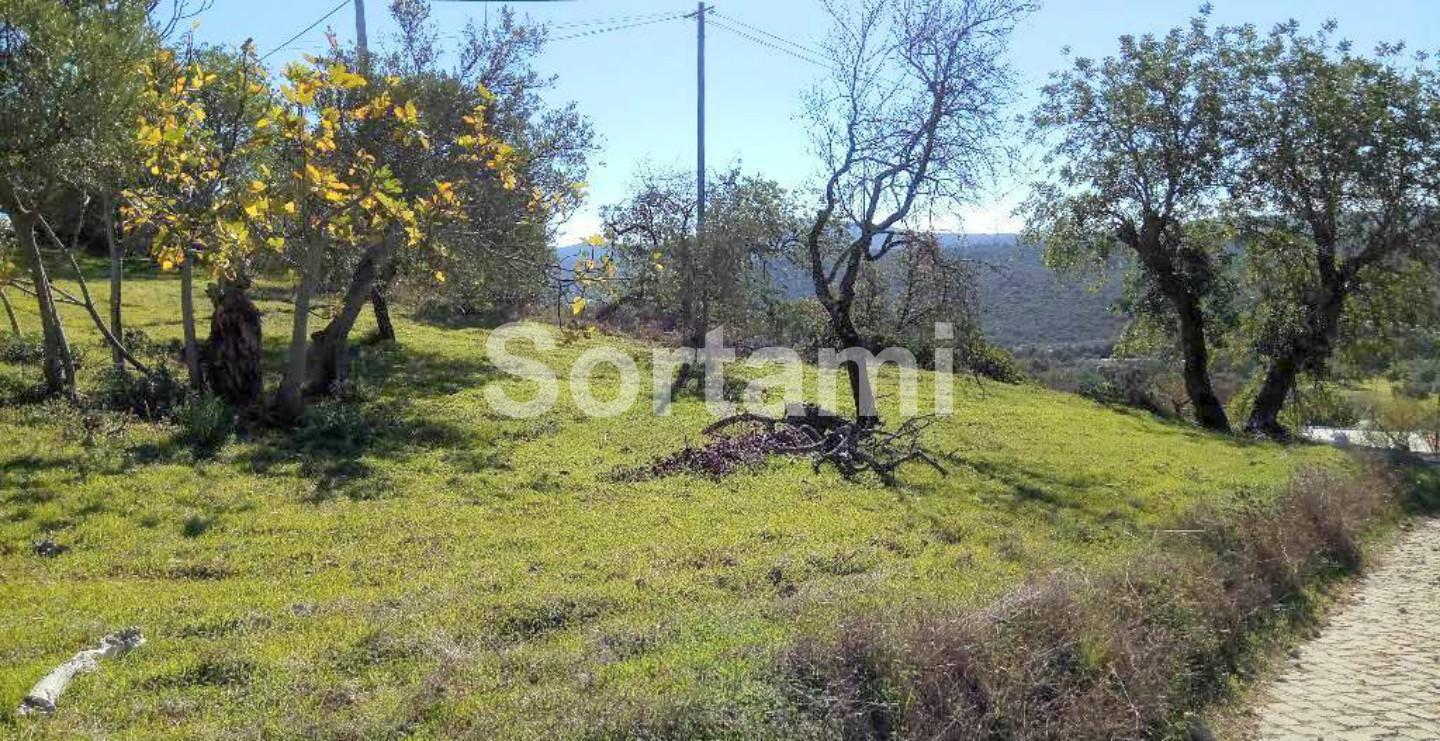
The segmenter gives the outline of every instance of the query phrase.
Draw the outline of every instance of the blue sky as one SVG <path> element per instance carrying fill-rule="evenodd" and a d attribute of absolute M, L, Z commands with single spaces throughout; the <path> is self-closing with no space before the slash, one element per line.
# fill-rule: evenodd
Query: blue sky
<path fill-rule="evenodd" d="M 621 24 L 559 26 L 607 19 L 693 11 L 695 4 L 684 0 L 575 0 L 515 4 L 537 19 L 557 25 L 539 66 L 559 76 L 551 100 L 574 100 L 595 125 L 604 145 L 590 178 L 590 204 L 564 227 L 562 243 L 597 231 L 596 207 L 622 198 L 639 164 L 693 168 L 695 152 L 695 22 L 675 20 L 573 38 L 559 38 Z M 802 190 L 815 174 L 804 131 L 796 120 L 800 95 L 823 70 L 712 25 L 707 36 L 708 160 L 711 169 L 736 163 Z M 1112 51 L 1118 34 L 1161 32 L 1190 18 L 1200 2 L 1112 0 L 1050 0 L 1016 30 L 1010 54 L 1026 96 L 1052 71 L 1065 63 L 1061 48 L 1070 46 L 1076 54 L 1099 56 Z M 1329 17 L 1339 21 L 1343 35 L 1365 49 L 1382 40 L 1407 40 L 1413 48 L 1440 49 L 1440 0 L 1214 0 L 1214 18 L 1221 23 L 1252 22 L 1263 29 L 1292 17 L 1313 28 Z M 237 44 L 252 36 L 263 54 L 336 7 L 339 0 L 215 0 L 196 35 L 207 42 Z M 812 48 L 826 30 L 827 20 L 818 0 L 713 0 L 717 20 L 745 32 L 744 23 Z M 1013 231 L 1018 226 L 1009 215 L 1029 175 L 1011 172 L 944 226 L 972 232 Z M 274 63 L 324 49 L 327 27 L 348 45 L 354 38 L 354 11 L 348 4 L 323 24 L 270 58 Z M 481 23 L 497 4 L 438 0 L 432 14 L 444 34 L 460 30 L 468 20 Z M 371 47 L 382 45 L 393 32 L 385 0 L 368 0 L 366 6 Z"/>

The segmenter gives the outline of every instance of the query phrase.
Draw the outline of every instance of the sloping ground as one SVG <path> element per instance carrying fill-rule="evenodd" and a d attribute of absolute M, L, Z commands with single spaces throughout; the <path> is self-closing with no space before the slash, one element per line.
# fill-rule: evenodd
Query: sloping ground
<path fill-rule="evenodd" d="M 571 402 L 564 383 L 557 412 L 532 420 L 507 420 L 491 412 L 483 387 L 493 380 L 520 396 L 525 385 L 501 375 L 486 361 L 482 330 L 448 330 L 402 321 L 399 347 L 366 347 L 357 361 L 362 402 L 317 407 L 302 430 L 229 444 L 212 458 L 196 458 L 167 427 L 93 416 L 94 441 L 86 444 L 86 419 L 58 404 L 6 404 L 0 418 L 0 734 L 106 735 L 113 738 L 571 736 L 673 713 L 700 714 L 743 735 L 768 727 L 787 710 L 770 674 L 774 653 L 801 633 L 824 633 L 846 613 L 879 607 L 893 613 L 937 603 L 981 603 L 1031 573 L 1120 560 L 1198 502 L 1234 503 L 1270 496 L 1299 463 L 1333 457 L 1333 451 L 1239 442 L 1042 389 L 956 382 L 957 414 L 927 432 L 952 475 L 907 468 L 904 488 L 887 490 L 784 460 L 718 481 L 692 477 L 621 483 L 609 475 L 618 466 L 640 465 L 695 439 L 709 418 L 699 400 L 682 400 L 668 417 L 652 417 L 646 403 L 615 419 L 586 419 Z M 142 628 L 150 643 L 73 685 L 57 716 L 38 724 L 13 718 L 13 709 L 32 682 L 73 652 L 126 625 Z M 130 283 L 130 320 L 157 339 L 175 339 L 173 282 L 149 278 Z M 649 349 L 623 340 L 575 334 L 542 358 L 562 370 L 587 348 L 615 343 L 647 364 Z M 89 381 L 108 358 L 77 314 L 69 314 L 69 329 L 86 348 Z M 0 392 L 13 399 L 36 380 L 36 369 L 0 364 Z M 267 338 L 276 350 L 289 322 L 284 305 L 265 301 Z M 48 533 L 68 551 L 43 559 L 31 547 Z M 885 376 L 880 396 L 894 399 L 895 378 Z"/>

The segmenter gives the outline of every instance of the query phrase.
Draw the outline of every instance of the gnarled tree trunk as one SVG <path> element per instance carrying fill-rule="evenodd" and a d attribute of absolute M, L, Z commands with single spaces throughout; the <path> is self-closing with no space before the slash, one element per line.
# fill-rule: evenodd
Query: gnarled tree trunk
<path fill-rule="evenodd" d="M 1284 351 L 1271 358 L 1261 387 L 1254 401 L 1246 427 L 1247 433 L 1277 440 L 1288 440 L 1291 434 L 1280 421 L 1280 415 L 1297 382 L 1300 370 L 1320 368 L 1329 357 L 1340 328 L 1340 319 L 1348 292 L 1344 286 L 1344 277 L 1330 270 L 1325 280 L 1332 285 L 1326 286 L 1323 297 L 1307 306 L 1307 324 Z"/>
<path fill-rule="evenodd" d="M 1204 428 L 1221 432 L 1230 432 L 1228 416 L 1214 391 L 1210 374 L 1208 344 L 1202 299 L 1210 282 L 1209 267 L 1201 253 L 1188 251 L 1182 246 L 1166 240 L 1166 220 L 1148 211 L 1140 224 L 1126 223 L 1116 235 L 1134 251 L 1175 313 L 1178 325 L 1178 341 L 1183 363 L 1182 373 L 1187 394 L 1195 411 L 1196 421 Z"/>
<path fill-rule="evenodd" d="M 1205 322 L 1199 299 L 1187 293 L 1171 298 L 1178 314 L 1179 336 L 1183 360 L 1183 375 L 1185 387 L 1198 423 L 1209 430 L 1229 431 L 1230 426 L 1227 414 L 1214 390 L 1209 369 L 1209 355 L 1205 332 Z"/>
<path fill-rule="evenodd" d="M 233 281 L 223 283 L 214 298 L 214 307 L 206 349 L 205 375 L 213 392 L 233 407 L 243 412 L 257 408 L 263 394 L 261 314 L 246 293 L 250 282 L 242 276 Z"/>
<path fill-rule="evenodd" d="M 312 345 L 309 353 L 309 377 L 307 392 L 313 394 L 329 393 L 335 386 L 349 378 L 349 334 L 368 300 L 373 302 L 379 295 L 377 281 L 378 274 L 389 253 L 386 243 L 382 242 L 368 249 L 358 264 L 339 311 L 326 326 L 311 335 Z M 388 322 L 388 306 L 385 315 Z M 377 320 L 380 315 L 377 309 Z"/>

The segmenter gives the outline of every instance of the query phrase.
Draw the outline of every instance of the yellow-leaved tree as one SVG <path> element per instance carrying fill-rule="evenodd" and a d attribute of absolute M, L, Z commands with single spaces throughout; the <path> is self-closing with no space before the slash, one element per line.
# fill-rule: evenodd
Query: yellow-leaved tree
<path fill-rule="evenodd" d="M 312 58 L 286 67 L 279 100 L 266 124 L 274 127 L 273 167 L 247 189 L 250 199 L 243 209 L 254 235 L 281 253 L 294 274 L 295 294 L 292 330 L 282 379 L 271 403 L 272 420 L 284 424 L 297 422 L 304 410 L 308 351 L 308 318 L 325 259 L 338 251 L 363 251 L 393 235 L 401 235 L 405 245 L 422 245 L 429 231 L 460 213 L 453 184 L 437 180 L 422 192 L 406 190 L 389 165 L 394 149 L 379 146 L 372 134 L 377 124 L 388 133 L 384 141 L 423 151 L 432 147 L 415 103 L 397 96 L 398 78 L 371 81 L 342 65 Z"/>
<path fill-rule="evenodd" d="M 248 42 L 236 55 L 216 49 L 186 51 L 182 58 L 169 49 L 159 52 L 146 67 L 147 83 L 136 137 L 143 157 L 142 184 L 123 193 L 122 216 L 128 229 L 139 230 L 149 239 L 153 256 L 165 271 L 178 270 L 181 277 L 181 314 L 184 336 L 184 358 L 193 388 L 205 385 L 197 336 L 193 284 L 196 265 L 213 277 L 234 280 L 259 244 L 252 238 L 249 220 L 258 187 L 261 191 L 274 135 L 268 128 L 274 103 L 265 71 Z"/>
<path fill-rule="evenodd" d="M 372 107 L 383 115 L 365 115 L 347 136 L 344 146 L 365 151 L 381 160 L 395 180 L 387 196 L 417 209 L 418 223 L 410 230 L 392 228 L 351 255 L 338 255 L 327 266 L 354 266 L 329 322 L 312 334 L 308 362 L 307 392 L 320 395 L 334 391 L 348 379 L 349 335 L 367 302 L 380 297 L 378 286 L 387 283 L 407 250 L 423 249 L 425 254 L 406 262 L 430 266 L 426 274 L 437 286 L 446 283 L 449 267 L 464 261 L 476 230 L 488 226 L 498 209 L 494 209 L 497 192 L 508 194 L 517 190 L 517 150 L 493 134 L 492 113 L 493 96 L 484 86 L 470 89 L 457 86 L 454 81 L 430 75 L 384 76 L 384 91 L 372 101 Z M 380 338 L 394 340 L 387 314 L 377 310 L 377 328 Z"/>

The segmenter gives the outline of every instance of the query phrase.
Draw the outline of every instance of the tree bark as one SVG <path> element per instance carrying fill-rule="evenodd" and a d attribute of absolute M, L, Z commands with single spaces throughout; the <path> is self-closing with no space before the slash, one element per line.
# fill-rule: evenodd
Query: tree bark
<path fill-rule="evenodd" d="M 305 410 L 304 385 L 307 371 L 308 325 L 310 306 L 313 295 L 320 256 L 324 251 L 322 245 L 312 244 L 306 247 L 308 252 L 300 271 L 300 280 L 296 290 L 293 321 L 285 371 L 272 403 L 272 414 L 276 422 L 286 425 L 293 425 L 299 421 Z"/>
<path fill-rule="evenodd" d="M 862 361 L 847 361 L 842 364 L 846 371 L 852 400 L 855 406 L 857 423 L 862 427 L 878 427 L 881 422 L 867 368 Z M 866 341 L 854 326 L 847 310 L 841 322 L 831 322 L 839 341 L 841 351 L 851 348 L 863 349 L 869 352 L 873 351 L 872 343 Z"/>
<path fill-rule="evenodd" d="M 1228 417 L 1223 406 L 1214 391 L 1209 369 L 1209 359 L 1203 312 L 1197 297 L 1186 293 L 1171 298 L 1178 313 L 1180 341 L 1183 359 L 1183 375 L 1187 394 L 1195 411 L 1196 420 L 1203 428 L 1227 433 L 1230 429 Z"/>
<path fill-rule="evenodd" d="M 181 264 L 181 315 L 184 340 L 183 355 L 189 377 L 189 382 L 192 389 L 198 390 L 204 387 L 204 382 L 197 337 L 193 290 L 193 265 L 196 253 L 195 249 L 187 249 Z"/>
<path fill-rule="evenodd" d="M 383 341 L 394 341 L 398 338 L 391 318 L 388 300 L 386 292 L 396 273 L 397 266 L 394 260 L 388 260 L 383 266 L 371 292 L 370 299 L 377 327 L 377 338 Z"/>
<path fill-rule="evenodd" d="M 1246 427 L 1246 433 L 1283 441 L 1290 438 L 1291 434 L 1280 421 L 1280 415 L 1296 384 L 1301 369 L 1321 367 L 1329 357 L 1340 328 L 1340 319 L 1348 292 L 1344 286 L 1342 276 L 1331 269 L 1323 280 L 1331 285 L 1326 286 L 1323 298 L 1307 307 L 1308 322 L 1286 350 L 1271 359 L 1261 388 L 1254 401 Z"/>
<path fill-rule="evenodd" d="M 382 242 L 369 248 L 359 262 L 343 300 L 340 310 L 325 327 L 311 335 L 312 344 L 309 357 L 309 379 L 307 392 L 313 394 L 329 393 L 337 384 L 347 380 L 349 372 L 349 336 L 367 301 L 373 302 L 379 294 L 376 282 L 381 265 L 385 263 L 390 251 L 386 243 Z M 388 307 L 386 317 L 388 322 Z"/>
<path fill-rule="evenodd" d="M 262 353 L 262 341 L 260 312 L 245 294 L 250 282 L 242 276 L 236 280 L 222 284 L 216 298 L 206 350 L 206 363 L 205 374 L 211 388 L 221 399 L 242 412 L 257 408 L 263 394 Z"/>
<path fill-rule="evenodd" d="M 75 378 L 73 360 L 56 306 L 49 278 L 35 234 L 39 214 L 21 209 L 16 209 L 9 213 L 18 241 L 30 264 L 29 268 L 34 286 L 42 328 L 44 352 L 43 373 L 47 393 L 73 396 L 75 392 L 74 384 Z"/>
<path fill-rule="evenodd" d="M 0 288 L 0 306 L 2 306 L 6 314 L 12 333 L 18 336 L 21 332 L 20 326 L 12 305 L 4 291 Z"/>
<path fill-rule="evenodd" d="M 111 196 L 107 192 L 102 198 L 105 233 L 109 255 L 110 274 L 109 287 L 109 311 L 110 333 L 118 340 L 123 341 L 122 312 L 123 272 L 123 256 L 120 242 L 115 238 L 113 204 Z M 120 349 L 116 347 L 111 349 L 116 372 L 123 372 L 125 367 L 125 359 Z"/>
<path fill-rule="evenodd" d="M 1253 403 L 1251 412 L 1246 425 L 1246 432 L 1252 434 L 1279 440 L 1289 438 L 1289 432 L 1279 420 L 1279 416 L 1289 395 L 1295 384 L 1298 373 L 1298 365 L 1292 357 L 1286 356 L 1273 360 L 1267 368 L 1265 377 Z"/>

